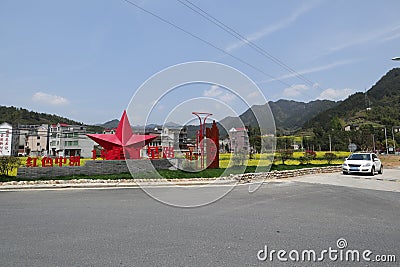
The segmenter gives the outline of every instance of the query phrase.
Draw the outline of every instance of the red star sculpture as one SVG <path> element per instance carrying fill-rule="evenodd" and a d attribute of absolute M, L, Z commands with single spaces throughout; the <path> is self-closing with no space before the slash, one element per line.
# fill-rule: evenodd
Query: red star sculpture
<path fill-rule="evenodd" d="M 140 149 L 146 145 L 158 136 L 152 135 L 144 135 L 134 134 L 133 132 L 126 113 L 125 109 L 121 118 L 115 134 L 87 134 L 87 136 L 93 140 L 101 146 L 106 150 L 106 159 L 140 159 Z"/>

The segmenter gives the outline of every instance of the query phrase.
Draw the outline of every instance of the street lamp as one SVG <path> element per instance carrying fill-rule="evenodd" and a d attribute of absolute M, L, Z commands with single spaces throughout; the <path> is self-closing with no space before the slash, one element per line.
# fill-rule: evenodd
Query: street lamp
<path fill-rule="evenodd" d="M 206 120 L 208 117 L 213 115 L 213 114 L 205 112 L 192 112 L 193 115 L 197 116 L 200 122 L 200 127 L 199 136 L 197 142 L 199 143 L 196 145 L 200 145 L 200 149 L 201 155 L 200 153 L 201 168 L 204 169 L 204 152 L 205 154 L 204 145 L 204 141 L 206 137 Z M 202 115 L 203 117 L 203 122 L 202 119 Z"/>
<path fill-rule="evenodd" d="M 395 133 L 394 128 L 396 128 L 396 131 L 397 133 L 400 128 L 400 126 L 392 126 L 392 135 L 394 150 L 395 155 L 396 153 L 396 148 Z"/>

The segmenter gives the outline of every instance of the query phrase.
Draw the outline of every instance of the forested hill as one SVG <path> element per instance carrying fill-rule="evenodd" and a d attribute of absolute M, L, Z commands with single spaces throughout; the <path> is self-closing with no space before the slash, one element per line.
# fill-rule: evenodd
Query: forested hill
<path fill-rule="evenodd" d="M 321 112 L 336 106 L 341 103 L 339 102 L 324 100 L 317 100 L 306 103 L 290 100 L 281 99 L 277 101 L 269 101 L 268 104 L 274 117 L 278 132 L 293 131 L 302 127 L 304 123 L 314 117 Z M 241 120 L 248 126 L 257 127 L 258 124 L 254 115 L 251 109 L 249 109 L 239 116 Z M 238 117 L 227 117 L 220 121 L 224 125 L 229 129 L 232 127 L 236 127 L 241 124 Z M 266 104 L 262 105 L 258 105 L 251 107 L 254 109 L 260 109 L 262 114 L 267 108 Z"/>
<path fill-rule="evenodd" d="M 321 128 L 328 131 L 331 127 L 331 123 L 334 118 L 340 119 L 343 125 L 350 125 L 354 124 L 359 125 L 369 124 L 376 125 L 384 125 L 389 126 L 400 125 L 400 68 L 396 68 L 391 70 L 385 75 L 366 93 L 359 92 L 352 95 L 335 107 L 329 109 L 319 114 L 304 124 L 304 128 Z"/>
<path fill-rule="evenodd" d="M 72 120 L 61 116 L 43 113 L 40 113 L 21 108 L 0 106 L 0 123 L 6 122 L 16 126 L 16 125 L 21 124 L 32 124 L 36 125 L 45 124 L 51 124 L 62 123 L 74 125 L 83 125 L 83 123 Z M 88 125 L 88 131 L 98 132 L 102 131 L 102 127 Z"/>
<path fill-rule="evenodd" d="M 321 112 L 333 107 L 337 106 L 341 101 L 337 102 L 328 100 L 317 100 L 311 101 L 307 103 L 290 100 L 284 100 L 282 99 L 275 102 L 271 101 L 268 102 L 275 119 L 275 121 L 277 128 L 287 129 L 292 131 L 299 128 L 303 126 L 304 123 L 314 117 Z"/>

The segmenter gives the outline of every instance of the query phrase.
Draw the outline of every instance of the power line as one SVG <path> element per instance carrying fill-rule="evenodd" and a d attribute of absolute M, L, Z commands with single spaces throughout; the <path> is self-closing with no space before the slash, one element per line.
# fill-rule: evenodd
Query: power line
<path fill-rule="evenodd" d="M 204 39 L 196 35 L 166 19 L 148 10 L 129 0 L 122 0 L 129 4 L 152 16 L 165 23 L 177 29 L 210 46 L 231 57 L 246 65 L 259 72 L 279 82 L 288 87 L 291 87 L 291 85 L 267 73 L 261 69 L 246 61 L 228 52 L 223 49 Z"/>
<path fill-rule="evenodd" d="M 301 74 L 280 60 L 269 53 L 264 49 L 253 42 L 232 28 L 216 18 L 198 6 L 188 0 L 176 0 L 196 13 L 200 15 L 223 30 L 252 48 L 268 59 L 279 65 L 313 87 L 315 83 L 311 81 Z"/>

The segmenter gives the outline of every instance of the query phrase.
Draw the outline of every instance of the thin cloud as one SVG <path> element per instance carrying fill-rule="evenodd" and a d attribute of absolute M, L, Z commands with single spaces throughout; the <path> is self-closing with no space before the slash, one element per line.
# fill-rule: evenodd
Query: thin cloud
<path fill-rule="evenodd" d="M 297 20 L 300 16 L 316 6 L 316 3 L 311 3 L 313 4 L 305 5 L 296 10 L 288 17 L 287 17 L 273 25 L 269 25 L 262 29 L 247 36 L 246 37 L 247 40 L 252 42 L 260 39 L 279 30 L 287 27 Z M 228 45 L 225 49 L 225 51 L 230 52 L 242 47 L 242 46 L 246 45 L 247 41 L 238 41 Z"/>
<path fill-rule="evenodd" d="M 385 42 L 399 38 L 400 38 L 400 31 L 399 33 L 389 36 L 380 40 L 380 42 L 384 43 Z"/>
<path fill-rule="evenodd" d="M 65 98 L 61 96 L 49 94 L 41 92 L 37 92 L 32 96 L 32 100 L 36 102 L 53 105 L 65 105 L 69 104 L 69 101 Z"/>
<path fill-rule="evenodd" d="M 234 94 L 230 93 L 225 93 L 225 94 L 219 97 L 219 99 L 226 103 L 229 103 L 235 100 L 236 98 L 236 96 Z"/>
<path fill-rule="evenodd" d="M 228 103 L 234 101 L 236 98 L 235 94 L 232 93 L 223 89 L 217 85 L 212 85 L 209 90 L 204 90 L 203 95 L 204 96 L 206 97 L 218 99 L 224 102 Z"/>
<path fill-rule="evenodd" d="M 259 91 L 255 91 L 250 93 L 246 96 L 251 99 L 259 98 L 260 97 L 260 93 Z"/>
<path fill-rule="evenodd" d="M 337 100 L 342 100 L 346 98 L 351 94 L 355 92 L 355 91 L 356 90 L 347 88 L 343 89 L 337 89 L 329 88 L 320 93 L 320 95 L 316 98 L 318 99 Z"/>
<path fill-rule="evenodd" d="M 204 91 L 203 96 L 208 97 L 216 97 L 222 94 L 223 93 L 219 86 L 215 85 L 212 85 L 210 89 Z"/>
<path fill-rule="evenodd" d="M 326 54 L 330 54 L 332 53 L 349 47 L 358 45 L 366 43 L 377 42 L 386 42 L 400 37 L 400 33 L 395 33 L 400 29 L 400 25 L 396 25 L 396 26 L 387 27 L 387 28 L 374 31 L 368 31 L 370 32 L 363 34 L 365 35 L 359 35 L 354 38 L 342 43 L 339 45 L 329 48 Z"/>
<path fill-rule="evenodd" d="M 283 96 L 288 97 L 294 97 L 302 95 L 307 91 L 310 89 L 309 86 L 302 84 L 296 84 L 284 89 L 283 94 Z"/>

